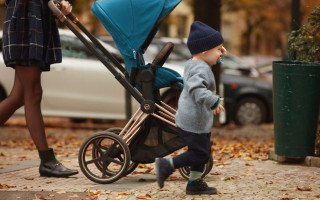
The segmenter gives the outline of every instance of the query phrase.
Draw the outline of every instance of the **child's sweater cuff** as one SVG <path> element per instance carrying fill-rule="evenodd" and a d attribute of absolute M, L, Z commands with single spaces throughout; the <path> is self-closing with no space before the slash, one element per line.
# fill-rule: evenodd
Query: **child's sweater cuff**
<path fill-rule="evenodd" d="M 218 101 L 210 108 L 213 110 L 217 109 L 220 103 L 220 98 L 219 96 Z"/>

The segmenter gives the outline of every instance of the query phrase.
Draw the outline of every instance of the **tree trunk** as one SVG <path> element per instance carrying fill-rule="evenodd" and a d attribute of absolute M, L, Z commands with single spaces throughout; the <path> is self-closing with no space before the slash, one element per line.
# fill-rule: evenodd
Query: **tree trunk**
<path fill-rule="evenodd" d="M 220 31 L 221 21 L 221 15 L 220 11 L 221 5 L 221 0 L 194 0 L 194 11 L 195 21 L 200 21 L 204 23 L 218 31 Z M 220 77 L 221 67 L 219 63 L 212 68 L 216 80 L 217 94 L 219 94 Z M 218 126 L 220 125 L 219 120 L 214 120 L 214 126 Z M 216 116 L 216 119 L 219 119 L 219 116 Z"/>
<path fill-rule="evenodd" d="M 221 5 L 221 0 L 194 0 L 194 11 L 195 21 L 200 21 L 204 23 L 218 31 L 220 31 L 221 19 L 220 9 Z M 216 79 L 217 91 L 217 93 L 219 93 L 219 89 L 220 77 L 221 68 L 219 63 L 213 67 L 213 71 Z"/>

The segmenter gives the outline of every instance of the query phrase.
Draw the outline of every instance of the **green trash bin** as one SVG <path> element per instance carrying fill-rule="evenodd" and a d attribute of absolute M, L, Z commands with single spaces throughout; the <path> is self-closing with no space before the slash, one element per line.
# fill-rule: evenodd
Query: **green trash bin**
<path fill-rule="evenodd" d="M 275 144 L 275 151 L 277 155 L 284 156 L 290 158 L 300 158 L 314 155 L 315 141 L 317 129 L 320 97 L 320 63 L 314 63 L 283 61 L 273 61 L 273 104 L 274 122 Z"/>

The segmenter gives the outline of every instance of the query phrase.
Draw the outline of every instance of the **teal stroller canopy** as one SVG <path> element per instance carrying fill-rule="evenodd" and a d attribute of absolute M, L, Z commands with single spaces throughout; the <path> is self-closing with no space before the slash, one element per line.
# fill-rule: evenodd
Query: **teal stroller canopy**
<path fill-rule="evenodd" d="M 91 8 L 93 12 L 102 23 L 111 35 L 112 36 L 124 59 L 129 75 L 131 75 L 131 68 L 145 68 L 149 67 L 144 64 L 143 54 L 153 39 L 158 30 L 161 23 L 166 16 L 179 4 L 181 0 L 98 0 L 92 4 Z M 158 67 L 156 73 L 155 78 L 154 89 L 157 89 L 170 86 L 173 82 L 182 81 L 181 76 L 173 70 L 163 67 Z"/>

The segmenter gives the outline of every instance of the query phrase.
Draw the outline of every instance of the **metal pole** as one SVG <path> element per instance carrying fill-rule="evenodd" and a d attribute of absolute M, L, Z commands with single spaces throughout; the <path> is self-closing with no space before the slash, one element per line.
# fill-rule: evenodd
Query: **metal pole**
<path fill-rule="evenodd" d="M 293 31 L 298 30 L 300 26 L 300 0 L 292 0 L 292 12 L 291 29 Z"/>
<path fill-rule="evenodd" d="M 292 0 L 291 11 L 291 31 L 294 36 L 296 36 L 298 30 L 300 26 L 300 0 Z M 290 52 L 289 55 L 289 60 L 296 60 L 297 54 L 296 56 L 296 52 Z"/>

